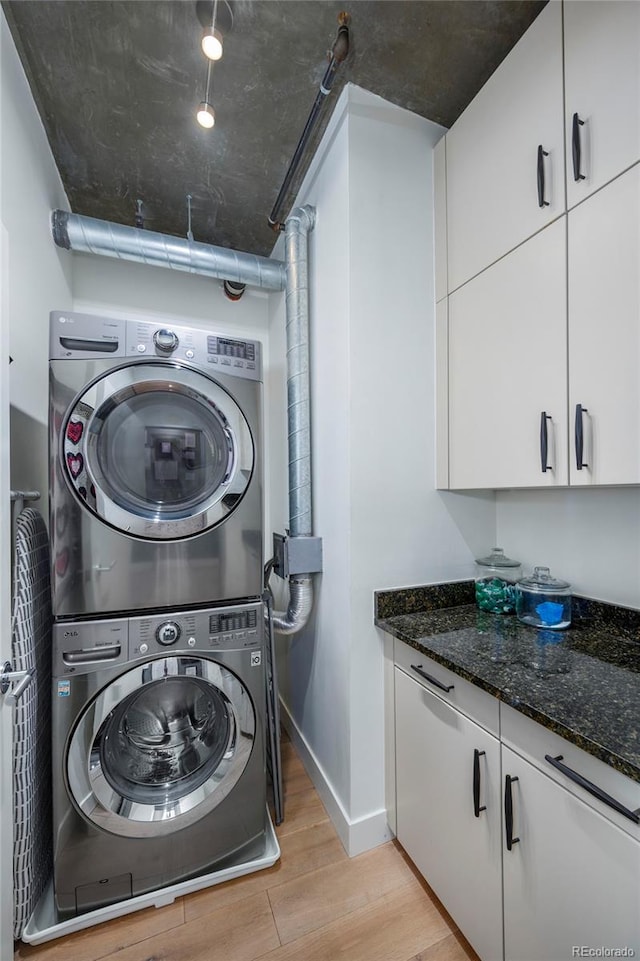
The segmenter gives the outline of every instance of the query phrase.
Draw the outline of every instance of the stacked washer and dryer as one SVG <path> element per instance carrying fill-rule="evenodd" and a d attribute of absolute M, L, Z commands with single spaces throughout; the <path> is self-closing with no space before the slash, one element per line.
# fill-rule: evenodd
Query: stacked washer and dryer
<path fill-rule="evenodd" d="M 263 603 L 262 380 L 260 343 L 181 326 L 159 329 L 152 323 L 54 311 L 50 325 L 50 492 L 54 613 L 53 666 L 54 889 L 60 920 L 260 856 L 267 831 L 265 756 L 265 663 Z"/>

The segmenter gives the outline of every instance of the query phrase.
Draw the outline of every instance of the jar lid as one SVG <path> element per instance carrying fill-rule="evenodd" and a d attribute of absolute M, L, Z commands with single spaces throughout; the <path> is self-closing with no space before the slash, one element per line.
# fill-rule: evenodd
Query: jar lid
<path fill-rule="evenodd" d="M 565 581 L 554 578 L 550 575 L 550 568 L 542 566 L 537 566 L 530 577 L 523 578 L 518 583 L 519 586 L 527 590 L 539 592 L 550 593 L 564 591 L 570 588 L 570 583 Z"/>
<path fill-rule="evenodd" d="M 521 566 L 521 563 L 506 556 L 503 549 L 495 546 L 487 557 L 477 559 L 476 563 L 487 567 L 504 568 L 516 568 Z"/>

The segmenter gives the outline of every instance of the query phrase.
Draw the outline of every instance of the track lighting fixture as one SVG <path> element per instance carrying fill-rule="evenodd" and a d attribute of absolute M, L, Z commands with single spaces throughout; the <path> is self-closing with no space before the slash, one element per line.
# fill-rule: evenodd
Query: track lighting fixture
<path fill-rule="evenodd" d="M 202 49 L 206 56 L 211 60 L 216 61 L 220 60 L 223 54 L 223 37 L 221 32 L 213 25 L 204 32 L 202 39 Z"/>
<path fill-rule="evenodd" d="M 198 123 L 203 127 L 209 129 L 213 127 L 215 123 L 215 113 L 212 105 L 205 100 L 200 103 L 196 116 Z"/>
<path fill-rule="evenodd" d="M 196 119 L 201 126 L 207 129 L 211 129 L 215 123 L 215 112 L 211 102 L 211 77 L 213 65 L 213 61 L 208 61 L 207 68 L 206 90 L 204 99 L 199 105 L 196 115 Z"/>

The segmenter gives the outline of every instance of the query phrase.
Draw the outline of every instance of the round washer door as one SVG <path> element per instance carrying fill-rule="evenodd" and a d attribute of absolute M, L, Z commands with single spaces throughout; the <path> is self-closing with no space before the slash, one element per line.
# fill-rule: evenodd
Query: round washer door
<path fill-rule="evenodd" d="M 205 658 L 178 655 L 147 662 L 123 674 L 95 697 L 83 711 L 69 741 L 66 763 L 68 788 L 76 805 L 89 820 L 110 833 L 128 837 L 147 837 L 165 835 L 178 831 L 203 818 L 227 797 L 247 766 L 255 740 L 256 720 L 251 696 L 238 677 L 226 668 Z"/>
<path fill-rule="evenodd" d="M 242 499 L 252 476 L 255 454 L 250 428 L 240 407 L 220 385 L 194 370 L 169 363 L 132 364 L 112 371 L 91 384 L 75 402 L 64 424 L 61 455 L 67 480 L 80 499 L 101 519 L 124 533 L 146 539 L 168 540 L 189 537 L 216 526 L 230 514 Z"/>

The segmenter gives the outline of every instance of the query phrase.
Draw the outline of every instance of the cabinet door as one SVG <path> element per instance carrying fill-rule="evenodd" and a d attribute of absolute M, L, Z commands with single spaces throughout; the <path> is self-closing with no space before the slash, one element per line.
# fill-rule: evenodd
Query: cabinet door
<path fill-rule="evenodd" d="M 638 279 L 640 259 L 640 165 L 630 170 L 568 214 L 569 338 L 569 388 L 571 428 L 573 434 L 570 479 L 571 485 L 640 484 L 640 285 Z M 580 428 L 582 432 L 582 469 L 578 469 Z M 576 405 L 587 409 L 576 413 Z"/>
<path fill-rule="evenodd" d="M 564 5 L 567 162 L 567 197 L 570 208 L 640 159 L 640 3 L 623 0 L 592 1 L 572 0 Z"/>
<path fill-rule="evenodd" d="M 550 222 L 565 210 L 561 4 L 551 0 L 447 134 L 446 140 L 448 247 L 448 291 L 453 290 Z M 544 180 L 543 198 L 538 195 L 538 147 Z"/>
<path fill-rule="evenodd" d="M 637 955 L 640 950 L 640 844 L 580 799 L 543 774 L 508 748 L 502 746 L 503 775 L 518 779 L 511 787 L 513 807 L 513 836 L 519 839 L 510 850 L 503 846 L 505 961 L 557 961 L 574 957 L 573 948 L 631 948 Z"/>
<path fill-rule="evenodd" d="M 454 489 L 555 486 L 567 484 L 566 283 L 565 218 L 563 217 L 449 296 L 449 486 Z M 544 413 L 546 426 L 548 470 L 542 471 L 541 426 Z"/>
<path fill-rule="evenodd" d="M 497 739 L 396 668 L 396 737 L 397 837 L 477 952 L 484 961 L 502 959 L 500 835 L 501 828 L 499 746 Z M 476 762 L 479 778 L 479 817 L 474 816 L 474 767 Z M 475 763 L 474 751 L 480 752 Z"/>

